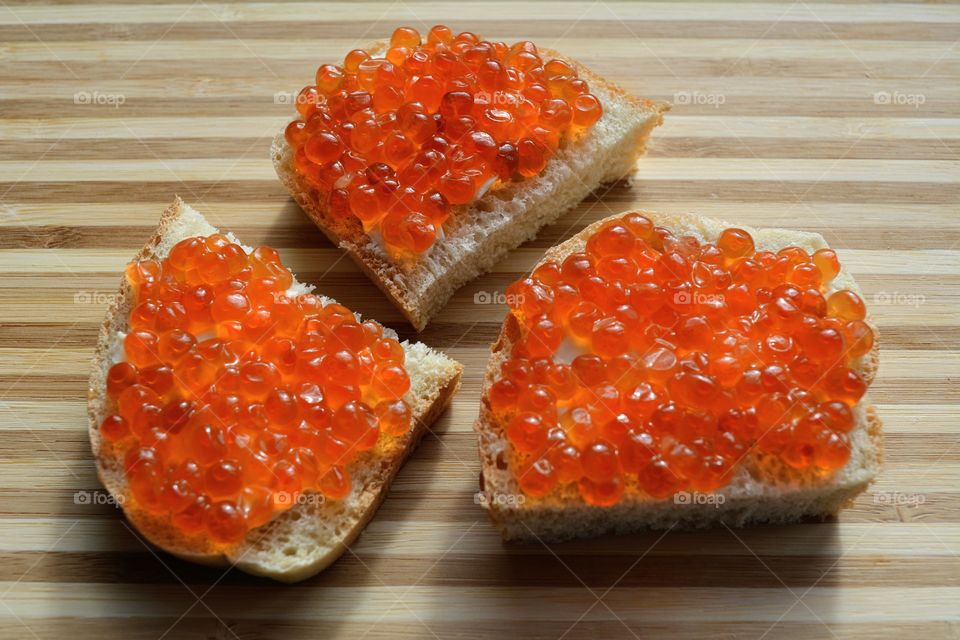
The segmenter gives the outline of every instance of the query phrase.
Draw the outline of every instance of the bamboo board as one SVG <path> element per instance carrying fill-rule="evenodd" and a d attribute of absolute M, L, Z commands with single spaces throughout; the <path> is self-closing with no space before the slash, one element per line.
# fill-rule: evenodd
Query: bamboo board
<path fill-rule="evenodd" d="M 955 4 L 570 2 L 529 3 L 395 2 L 224 5 L 211 3 L 34 4 L 8 0 L 0 11 L 0 505 L 0 638 L 101 638 L 500 637 L 506 634 L 535 638 L 649 637 L 954 638 L 960 635 L 960 303 L 960 50 L 960 10 Z M 148 236 L 161 210 L 177 194 L 249 243 L 275 245 L 297 274 L 349 306 L 412 335 L 380 293 L 312 227 L 276 181 L 268 156 L 269 139 L 290 113 L 289 96 L 307 82 L 316 66 L 406 23 L 423 28 L 439 21 L 507 41 L 528 38 L 574 56 L 634 93 L 676 103 L 633 181 L 599 191 L 459 294 L 419 338 L 466 364 L 463 390 L 403 471 L 374 521 L 351 550 L 324 574 L 293 587 L 189 565 L 146 548 L 110 505 L 84 503 L 99 488 L 87 444 L 84 402 L 88 362 L 99 323 L 124 263 Z M 790 526 L 628 536 L 560 545 L 504 546 L 475 500 L 478 466 L 473 432 L 481 372 L 505 308 L 475 301 L 498 292 L 537 261 L 544 250 L 598 218 L 637 207 L 674 212 L 693 211 L 743 224 L 805 228 L 824 234 L 856 276 L 882 332 L 882 367 L 872 392 L 886 426 L 888 460 L 879 482 L 835 521 Z"/>

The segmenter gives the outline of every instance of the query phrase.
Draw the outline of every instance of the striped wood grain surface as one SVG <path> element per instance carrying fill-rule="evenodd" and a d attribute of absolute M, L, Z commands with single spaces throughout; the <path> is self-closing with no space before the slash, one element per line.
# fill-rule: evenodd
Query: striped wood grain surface
<path fill-rule="evenodd" d="M 0 14 L 0 400 L 0 638 L 101 638 L 500 637 L 507 634 L 536 638 L 650 637 L 953 638 L 960 636 L 960 467 L 957 378 L 960 374 L 960 112 L 960 10 L 955 4 L 574 2 L 538 3 L 394 2 L 224 5 L 211 3 L 37 4 L 6 0 Z M 420 337 L 466 364 L 464 389 L 401 474 L 381 511 L 353 549 L 323 575 L 292 588 L 192 566 L 146 549 L 112 507 L 75 503 L 76 492 L 98 490 L 85 433 L 84 397 L 88 362 L 99 322 L 123 264 L 148 236 L 161 209 L 177 194 L 248 242 L 274 244 L 300 276 L 355 309 L 411 333 L 376 289 L 309 224 L 273 176 L 267 142 L 291 110 L 274 97 L 298 90 L 318 65 L 405 22 L 421 28 L 439 21 L 505 40 L 530 38 L 574 56 L 636 93 L 677 103 L 638 169 L 639 179 L 598 192 L 460 293 Z M 498 292 L 539 258 L 543 250 L 602 216 L 640 206 L 667 211 L 694 211 L 749 225 L 790 226 L 822 232 L 857 276 L 882 332 L 882 369 L 872 391 L 886 425 L 888 463 L 876 486 L 835 521 L 783 527 L 631 536 L 553 546 L 504 547 L 472 498 L 479 471 L 472 432 L 482 368 L 505 308 L 473 303 L 478 292 Z"/>

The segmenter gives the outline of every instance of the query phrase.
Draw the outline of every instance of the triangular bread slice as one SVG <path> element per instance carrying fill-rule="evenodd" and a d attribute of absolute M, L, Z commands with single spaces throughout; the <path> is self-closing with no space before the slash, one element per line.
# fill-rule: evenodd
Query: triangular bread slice
<path fill-rule="evenodd" d="M 618 503 L 608 508 L 586 505 L 574 487 L 556 491 L 542 498 L 524 497 L 509 463 L 509 444 L 505 432 L 494 422 L 488 399 L 489 388 L 499 377 L 500 365 L 508 358 L 514 341 L 520 338 L 520 327 L 513 314 L 508 314 L 491 354 L 486 371 L 480 413 L 474 427 L 478 434 L 481 463 L 481 501 L 505 539 L 555 541 L 613 533 L 624 533 L 650 529 L 690 529 L 724 524 L 733 527 L 756 523 L 784 523 L 811 516 L 826 517 L 835 514 L 867 488 L 880 470 L 883 448 L 881 424 L 867 392 L 854 409 L 855 425 L 850 433 L 852 453 L 847 464 L 827 478 L 819 478 L 812 472 L 799 472 L 767 458 L 761 465 L 752 457 L 739 465 L 730 483 L 715 492 L 720 498 L 699 501 L 656 500 L 638 491 L 628 491 Z M 670 215 L 639 211 L 658 225 L 679 236 L 692 235 L 702 242 L 715 242 L 721 231 L 732 226 L 744 229 L 753 236 L 757 249 L 775 251 L 788 246 L 797 246 L 809 252 L 828 247 L 823 237 L 815 233 L 781 229 L 757 229 L 693 215 Z M 590 225 L 570 239 L 548 250 L 541 262 L 551 260 L 562 261 L 566 256 L 585 249 L 586 240 L 608 220 L 623 216 L 626 212 Z M 868 384 L 874 380 L 879 362 L 878 339 L 871 350 L 852 366 Z M 842 268 L 827 290 L 848 289 L 860 294 L 859 288 L 846 268 Z M 868 316 L 866 321 L 877 336 L 877 329 Z"/>
<path fill-rule="evenodd" d="M 286 582 L 299 581 L 320 571 L 336 559 L 356 539 L 383 499 L 394 476 L 430 425 L 444 410 L 459 386 L 462 365 L 420 343 L 403 343 L 411 388 L 405 398 L 412 410 L 415 425 L 406 435 L 389 439 L 388 444 L 360 454 L 348 467 L 353 483 L 351 494 L 341 501 L 305 499 L 261 527 L 250 531 L 245 540 L 227 551 L 221 551 L 199 536 L 185 537 L 165 521 L 135 508 L 124 499 L 128 491 L 121 461 L 111 454 L 110 446 L 100 440 L 99 425 L 110 408 L 105 385 L 108 370 L 122 354 L 122 334 L 128 330 L 128 317 L 132 307 L 133 292 L 124 278 L 115 301 L 109 308 L 99 334 L 89 384 L 88 402 L 89 434 L 100 480 L 114 498 L 123 506 L 127 518 L 150 542 L 176 556 L 190 561 L 217 566 L 235 565 L 244 571 Z M 155 234 L 134 259 L 163 258 L 176 243 L 188 237 L 209 235 L 218 231 L 203 216 L 178 199 L 163 212 Z M 296 293 L 309 293 L 314 287 L 293 281 Z M 396 338 L 396 333 L 385 327 L 384 334 Z M 324 305 L 333 300 L 322 298 Z"/>
<path fill-rule="evenodd" d="M 602 184 L 619 180 L 631 174 L 653 128 L 662 124 L 662 115 L 671 105 L 629 95 L 622 88 L 601 78 L 582 65 L 551 50 L 541 49 L 543 57 L 564 60 L 574 66 L 601 102 L 604 110 L 603 116 L 582 138 L 559 149 L 540 175 L 492 189 L 479 199 L 458 209 L 443 226 L 443 235 L 413 266 L 394 263 L 379 243 L 367 236 L 356 219 L 345 221 L 334 219 L 306 185 L 302 183 L 292 166 L 293 153 L 281 130 L 274 139 L 271 154 L 277 174 L 297 203 L 334 244 L 346 251 L 398 308 L 418 332 L 443 308 L 458 288 L 490 269 L 509 251 L 535 237 L 540 228 L 553 222 Z M 377 43 L 366 50 L 373 52 L 383 51 L 384 43 Z"/>

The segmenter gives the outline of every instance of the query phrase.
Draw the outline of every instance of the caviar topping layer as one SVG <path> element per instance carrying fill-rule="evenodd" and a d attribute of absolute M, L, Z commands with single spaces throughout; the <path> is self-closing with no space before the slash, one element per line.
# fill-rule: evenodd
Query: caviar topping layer
<path fill-rule="evenodd" d="M 323 305 L 315 295 L 287 296 L 293 280 L 274 249 L 260 246 L 250 254 L 221 234 L 182 240 L 163 261 L 143 260 L 129 264 L 125 275 L 134 292 L 135 303 L 123 343 L 125 359 L 108 369 L 107 392 L 112 413 L 104 419 L 99 431 L 123 461 L 131 502 L 148 512 L 164 518 L 185 534 L 200 534 L 217 544 L 231 544 L 305 497 L 341 500 L 352 491 L 347 465 L 361 452 L 373 449 L 384 439 L 408 432 L 412 411 L 403 398 L 410 386 L 403 348 L 374 322 L 359 323 L 349 309 L 334 303 Z"/>
<path fill-rule="evenodd" d="M 786 468 L 825 476 L 843 466 L 849 458 L 854 407 L 866 390 L 866 383 L 852 367 L 873 347 L 874 334 L 865 321 L 865 305 L 855 293 L 828 287 L 841 268 L 834 250 L 820 249 L 811 255 L 796 246 L 776 252 L 756 251 L 751 235 L 740 229 L 725 229 L 714 243 L 702 243 L 692 236 L 677 236 L 638 214 L 629 214 L 606 224 L 587 240 L 585 249 L 559 262 L 549 261 L 507 289 L 507 298 L 521 331 L 489 392 L 489 404 L 510 445 L 510 463 L 524 494 L 540 498 L 565 485 L 575 486 L 587 504 L 605 506 L 617 503 L 627 490 L 662 499 L 682 490 L 711 492 L 731 482 L 737 466 L 757 454 L 782 461 Z"/>
<path fill-rule="evenodd" d="M 455 33 L 441 24 L 429 30 L 425 42 L 416 30 L 405 26 L 395 30 L 385 53 L 377 56 L 362 50 L 349 51 L 341 65 L 323 64 L 317 71 L 314 85 L 303 88 L 296 101 L 301 118 L 289 123 L 284 136 L 294 152 L 293 167 L 316 191 L 315 196 L 336 219 L 359 218 L 367 232 L 378 231 L 385 247 L 394 256 L 415 256 L 431 248 L 441 227 L 456 206 L 469 204 L 491 185 L 539 175 L 563 141 L 588 129 L 602 116 L 602 106 L 573 66 L 562 60 L 542 58 L 534 44 L 526 40 L 513 45 L 484 41 L 471 32 Z"/>

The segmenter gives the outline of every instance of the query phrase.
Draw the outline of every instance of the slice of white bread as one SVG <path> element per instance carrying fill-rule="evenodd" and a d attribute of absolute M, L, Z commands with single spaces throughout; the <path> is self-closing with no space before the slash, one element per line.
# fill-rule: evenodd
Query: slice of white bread
<path fill-rule="evenodd" d="M 403 343 L 411 386 L 405 398 L 412 411 L 415 423 L 407 435 L 380 439 L 376 447 L 358 455 L 348 467 L 352 482 L 351 493 L 341 501 L 322 500 L 321 494 L 306 491 L 304 499 L 266 524 L 249 532 L 244 541 L 229 549 L 212 545 L 202 536 L 185 536 L 163 519 L 144 512 L 127 500 L 127 487 L 122 461 L 100 436 L 99 425 L 113 407 L 106 394 L 106 378 L 109 368 L 122 357 L 122 334 L 128 330 L 128 317 L 134 301 L 133 292 L 124 278 L 115 302 L 110 306 L 100 331 L 90 378 L 88 397 L 89 434 L 100 480 L 123 507 L 127 518 L 153 544 L 176 556 L 190 561 L 217 566 L 235 565 L 244 571 L 286 582 L 298 581 L 315 574 L 339 557 L 372 517 L 402 464 L 432 423 L 444 410 L 459 386 L 462 368 L 460 364 L 420 343 Z M 179 198 L 163 212 L 155 234 L 134 259 L 163 258 L 177 242 L 192 236 L 205 236 L 218 232 L 200 213 L 185 204 Z M 314 287 L 293 281 L 296 294 L 308 293 Z M 385 328 L 384 334 L 396 338 L 395 332 Z M 324 305 L 333 301 L 322 297 Z"/>
<path fill-rule="evenodd" d="M 752 454 L 739 465 L 728 485 L 716 491 L 717 498 L 702 501 L 656 500 L 638 491 L 628 491 L 618 503 L 610 507 L 596 507 L 584 503 L 573 484 L 539 499 L 523 496 L 510 463 L 509 443 L 505 433 L 493 418 L 488 399 L 489 388 L 499 377 L 500 366 L 509 356 L 513 343 L 520 337 L 520 327 L 513 314 L 508 314 L 487 366 L 480 412 L 475 428 L 479 435 L 482 503 L 505 539 L 556 541 L 612 533 L 623 533 L 647 529 L 688 529 L 723 524 L 733 527 L 756 523 L 783 523 L 810 516 L 826 517 L 835 513 L 868 487 L 880 469 L 883 448 L 881 423 L 867 393 L 854 409 L 855 425 L 850 434 L 852 451 L 848 463 L 826 479 L 812 472 L 799 472 L 767 456 Z M 758 250 L 776 251 L 787 246 L 798 246 L 811 253 L 828 245 L 820 234 L 782 229 L 756 229 L 692 215 L 668 215 L 640 211 L 657 225 L 671 230 L 676 236 L 692 235 L 702 242 L 714 242 L 724 228 L 738 226 L 752 234 Z M 561 261 L 569 254 L 584 250 L 587 239 L 607 221 L 601 220 L 547 251 L 542 261 Z M 878 340 L 871 350 L 851 366 L 870 384 L 878 368 Z M 844 267 L 827 290 L 848 289 L 860 294 L 858 286 Z M 628 477 L 628 487 L 635 486 L 635 478 Z M 867 322 L 876 333 L 876 328 L 868 317 Z"/>
<path fill-rule="evenodd" d="M 653 128 L 662 123 L 662 115 L 670 105 L 628 95 L 623 89 L 599 77 L 578 63 L 551 50 L 541 49 L 541 57 L 562 59 L 573 65 L 602 103 L 604 115 L 583 137 L 560 148 L 540 175 L 517 182 L 495 186 L 478 200 L 457 209 L 444 225 L 442 237 L 412 266 L 395 263 L 379 243 L 365 234 L 358 220 L 343 221 L 333 218 L 316 197 L 315 190 L 300 180 L 292 165 L 293 153 L 281 132 L 274 138 L 271 154 L 278 176 L 300 206 L 333 243 L 346 251 L 420 332 L 438 311 L 442 309 L 458 288 L 488 270 L 510 250 L 535 237 L 540 228 L 553 222 L 603 183 L 615 181 L 631 174 Z M 377 43 L 366 50 L 373 52 L 383 51 L 384 43 Z"/>

